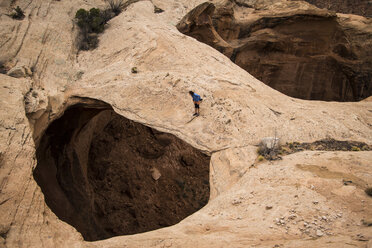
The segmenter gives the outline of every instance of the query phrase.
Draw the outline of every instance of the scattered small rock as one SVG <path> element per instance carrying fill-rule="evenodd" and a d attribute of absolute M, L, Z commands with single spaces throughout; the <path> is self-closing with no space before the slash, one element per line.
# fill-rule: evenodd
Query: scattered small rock
<path fill-rule="evenodd" d="M 152 177 L 156 182 L 161 176 L 161 174 L 159 170 L 155 168 L 152 168 L 151 172 L 152 170 Z"/>
<path fill-rule="evenodd" d="M 320 230 L 319 229 L 316 231 L 316 235 L 319 237 L 323 236 L 325 234 Z"/>
<path fill-rule="evenodd" d="M 298 217 L 296 216 L 298 215 L 293 214 L 292 213 L 289 217 L 288 215 L 288 219 L 292 220 Z"/>
<path fill-rule="evenodd" d="M 269 210 L 273 208 L 273 206 L 271 205 L 267 205 L 266 208 L 266 210 Z"/>
<path fill-rule="evenodd" d="M 232 201 L 232 205 L 238 205 L 242 203 L 241 199 L 235 199 Z"/>
<path fill-rule="evenodd" d="M 367 241 L 370 239 L 368 239 L 362 234 L 357 234 L 357 239 L 360 241 Z"/>

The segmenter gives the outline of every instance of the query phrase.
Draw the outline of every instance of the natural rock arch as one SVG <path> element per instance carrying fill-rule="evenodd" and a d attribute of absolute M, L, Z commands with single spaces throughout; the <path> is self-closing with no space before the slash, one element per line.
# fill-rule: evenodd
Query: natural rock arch
<path fill-rule="evenodd" d="M 38 162 L 34 172 L 34 177 L 44 193 L 46 203 L 59 218 L 73 226 L 82 234 L 85 240 L 92 241 L 99 240 L 119 235 L 134 234 L 148 231 L 175 224 L 204 206 L 209 201 L 209 165 L 210 157 L 171 134 L 161 132 L 130 120 L 115 113 L 109 105 L 101 103 L 93 106 L 77 104 L 68 108 L 61 117 L 49 125 L 39 143 L 36 154 Z"/>

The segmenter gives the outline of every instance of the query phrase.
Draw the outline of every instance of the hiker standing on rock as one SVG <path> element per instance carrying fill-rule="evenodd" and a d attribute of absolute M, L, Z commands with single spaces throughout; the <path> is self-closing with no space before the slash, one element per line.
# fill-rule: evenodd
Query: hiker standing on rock
<path fill-rule="evenodd" d="M 192 96 L 195 108 L 195 114 L 194 112 L 193 116 L 199 116 L 200 112 L 199 105 L 202 100 L 202 97 L 201 99 L 200 95 L 197 94 L 192 91 L 189 91 L 189 94 Z"/>

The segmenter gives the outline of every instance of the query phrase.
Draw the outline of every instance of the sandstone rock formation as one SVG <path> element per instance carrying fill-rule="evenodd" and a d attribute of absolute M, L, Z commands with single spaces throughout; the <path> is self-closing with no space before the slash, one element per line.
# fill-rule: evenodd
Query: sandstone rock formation
<path fill-rule="evenodd" d="M 222 1 L 217 4 L 209 3 L 204 3 L 189 13 L 177 26 L 180 31 L 210 45 L 223 53 L 238 65 L 268 85 L 287 95 L 298 98 L 314 100 L 341 101 L 357 101 L 372 95 L 372 45 L 371 34 L 372 21 L 361 17 L 337 14 L 316 8 L 301 1 L 290 2 L 284 1 L 275 2 L 267 1 Z"/>
<path fill-rule="evenodd" d="M 284 142 L 310 142 L 326 138 L 360 141 L 372 146 L 372 101 L 347 103 L 308 101 L 288 97 L 267 86 L 233 63 L 218 51 L 179 32 L 175 26 L 187 12 L 199 5 L 202 1 L 167 0 L 140 1 L 129 6 L 127 10 L 110 21 L 105 31 L 99 38 L 99 45 L 95 50 L 77 52 L 74 45 L 76 28 L 72 20 L 77 9 L 105 5 L 100 1 L 87 3 L 83 1 L 34 1 L 15 1 L 25 12 L 26 17 L 21 21 L 8 18 L 7 0 L 0 2 L 1 38 L 0 56 L 3 62 L 13 61 L 33 69 L 32 77 L 16 78 L 0 74 L 0 223 L 0 247 L 272 247 L 276 246 L 291 247 L 365 247 L 371 238 L 371 227 L 364 224 L 371 214 L 372 198 L 364 193 L 365 188 L 372 185 L 371 162 L 372 151 L 304 151 L 285 156 L 282 160 L 257 162 L 256 144 L 264 137 L 276 135 Z M 49 152 L 53 145 L 45 142 L 52 127 L 64 119 L 71 109 L 79 107 L 102 110 L 102 101 L 111 115 L 137 126 L 138 130 L 152 130 L 155 136 L 172 137 L 179 151 L 186 152 L 194 149 L 181 147 L 182 140 L 203 153 L 199 158 L 210 156 L 209 166 L 200 164 L 199 169 L 205 172 L 209 169 L 209 200 L 206 206 L 175 225 L 140 234 L 119 236 L 95 242 L 87 242 L 78 228 L 68 224 L 48 202 L 57 195 L 45 193 L 66 185 L 75 189 L 69 202 L 84 210 L 72 212 L 82 218 L 89 207 L 79 206 L 81 199 L 92 202 L 92 198 L 80 197 L 79 192 L 89 188 L 79 176 L 109 168 L 105 163 L 120 164 L 129 150 L 125 146 L 124 132 L 131 129 L 116 130 L 110 135 L 97 129 L 96 137 L 108 140 L 107 145 L 96 143 L 86 135 L 78 136 L 88 131 L 87 126 L 72 130 L 74 145 L 56 148 L 56 156 L 61 158 L 62 166 L 58 177 L 46 175 L 50 183 L 41 183 L 37 175 L 45 162 L 41 157 L 51 159 Z M 193 175 L 188 156 L 172 160 L 170 155 L 169 163 L 151 164 L 145 177 L 140 166 L 136 170 L 144 183 L 165 186 L 162 180 L 175 179 L 161 167 L 171 165 Z M 90 192 L 100 204 L 104 197 L 120 194 L 114 188 L 124 189 L 124 197 L 143 195 L 145 191 L 136 194 L 126 193 L 125 189 L 135 185 L 125 180 L 110 180 L 88 181 L 102 191 Z M 139 154 L 150 157 L 157 153 L 164 140 L 156 143 L 144 131 L 139 138 L 146 146 L 137 142 L 130 145 Z M 188 90 L 196 90 L 204 99 L 201 108 L 201 116 L 189 122 L 194 111 Z M 93 159 L 86 174 L 77 172 L 85 168 L 88 145 L 90 151 L 102 149 L 104 153 L 114 152 L 117 156 L 103 154 Z M 115 210 L 125 212 L 131 208 L 120 203 L 109 206 L 116 222 L 121 225 L 132 217 L 115 219 Z M 57 128 L 53 135 L 67 137 L 65 128 Z M 136 209 L 143 209 L 146 202 L 134 198 Z M 152 178 L 153 167 L 160 171 L 161 177 L 156 180 Z M 126 176 L 132 168 L 119 173 L 124 167 L 120 167 L 116 174 Z M 64 205 L 67 214 L 69 203 L 62 197 L 59 203 Z M 70 185 L 68 179 L 81 183 L 81 187 Z M 106 219 L 102 219 L 102 226 L 114 226 Z M 201 190 L 199 182 L 192 178 L 196 185 L 194 191 Z M 161 13 L 154 13 L 154 5 L 165 11 Z M 162 202 L 158 205 L 173 206 L 174 202 Z M 87 116 L 82 114 L 72 119 L 76 121 Z M 43 173 L 55 173 L 53 166 Z M 137 73 L 130 72 L 133 67 L 137 67 Z M 67 126 L 75 123 L 64 120 Z M 201 207 L 191 202 L 195 209 Z M 120 150 L 119 142 L 126 149 Z M 68 178 L 61 178 L 65 172 Z M 97 216 L 87 218 L 93 221 Z"/>

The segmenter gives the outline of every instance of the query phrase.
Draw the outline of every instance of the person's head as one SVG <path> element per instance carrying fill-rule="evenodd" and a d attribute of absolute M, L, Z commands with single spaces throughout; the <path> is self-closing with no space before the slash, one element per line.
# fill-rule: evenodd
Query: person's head
<path fill-rule="evenodd" d="M 194 94 L 194 92 L 193 91 L 189 91 L 189 93 L 192 97 Z"/>

